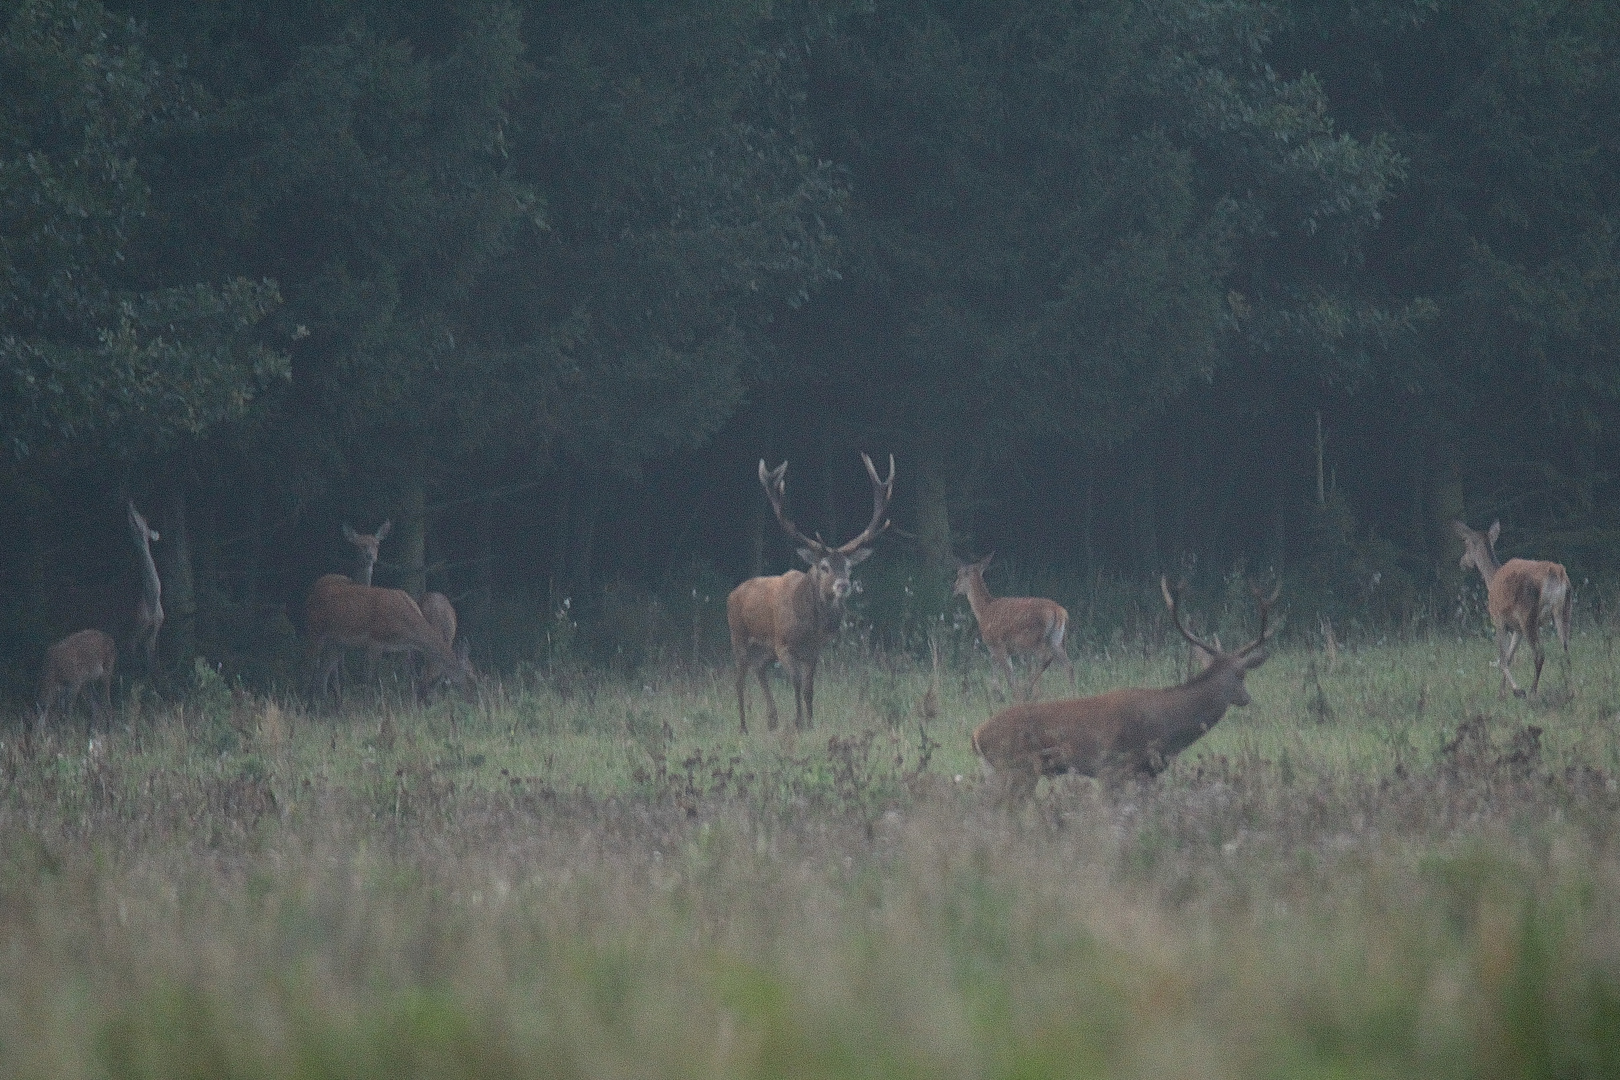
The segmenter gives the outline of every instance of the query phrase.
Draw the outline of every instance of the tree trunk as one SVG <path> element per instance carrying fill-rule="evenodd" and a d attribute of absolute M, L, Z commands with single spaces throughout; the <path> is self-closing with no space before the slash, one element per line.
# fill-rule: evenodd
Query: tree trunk
<path fill-rule="evenodd" d="M 1429 499 L 1426 546 L 1436 562 L 1438 576 L 1444 581 L 1454 581 L 1461 577 L 1460 567 L 1444 555 L 1456 544 L 1451 532 L 1451 521 L 1466 519 L 1461 468 L 1462 455 L 1458 446 L 1449 440 L 1439 439 L 1432 443 L 1429 457 L 1430 465 L 1427 489 Z M 1488 527 L 1488 522 L 1471 524 L 1477 528 Z"/>
<path fill-rule="evenodd" d="M 398 549 L 404 575 L 400 586 L 419 603 L 426 590 L 426 578 L 425 563 L 427 526 L 424 481 L 419 477 L 412 477 L 404 486 L 398 533 Z"/>
<path fill-rule="evenodd" d="M 169 490 L 161 543 L 154 546 L 164 567 L 162 581 L 165 618 L 161 640 L 166 640 L 171 661 L 179 667 L 183 678 L 188 675 L 191 662 L 196 654 L 196 594 L 184 483 L 177 480 Z"/>
<path fill-rule="evenodd" d="M 918 459 L 917 500 L 917 515 L 916 522 L 918 542 L 925 562 L 936 571 L 954 575 L 956 558 L 953 548 L 944 471 L 936 457 L 925 453 Z"/>

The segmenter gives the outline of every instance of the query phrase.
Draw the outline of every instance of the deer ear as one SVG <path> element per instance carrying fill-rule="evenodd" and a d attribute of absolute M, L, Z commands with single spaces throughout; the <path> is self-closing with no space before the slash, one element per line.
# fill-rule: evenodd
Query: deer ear
<path fill-rule="evenodd" d="M 376 538 L 379 542 L 387 537 L 391 529 L 391 519 L 384 521 L 375 534 Z"/>
<path fill-rule="evenodd" d="M 1246 655 L 1243 659 L 1243 666 L 1245 670 L 1251 670 L 1263 664 L 1268 658 L 1268 653 L 1263 649 L 1259 649 Z"/>
<path fill-rule="evenodd" d="M 808 548 L 801 547 L 796 550 L 799 555 L 807 564 L 814 566 L 818 560 L 816 553 Z"/>
<path fill-rule="evenodd" d="M 859 548 L 855 552 L 848 556 L 848 562 L 850 566 L 854 566 L 864 561 L 872 555 L 872 548 Z"/>
<path fill-rule="evenodd" d="M 987 569 L 991 563 L 995 555 L 996 554 L 992 551 L 985 556 L 978 564 L 981 570 Z"/>
<path fill-rule="evenodd" d="M 344 523 L 341 527 L 342 534 L 345 539 L 350 542 L 354 542 L 357 538 L 357 534 L 348 523 Z"/>
<path fill-rule="evenodd" d="M 1501 526 L 1499 520 L 1493 522 L 1488 533 L 1488 539 L 1493 549 L 1496 541 L 1499 535 Z"/>
<path fill-rule="evenodd" d="M 1208 669 L 1215 659 L 1215 654 L 1206 649 L 1200 645 L 1193 644 L 1192 647 L 1200 666 L 1200 670 Z"/>
<path fill-rule="evenodd" d="M 1464 523 L 1459 520 L 1453 520 L 1451 523 L 1452 530 L 1457 537 L 1465 542 L 1468 540 L 1472 532 Z"/>

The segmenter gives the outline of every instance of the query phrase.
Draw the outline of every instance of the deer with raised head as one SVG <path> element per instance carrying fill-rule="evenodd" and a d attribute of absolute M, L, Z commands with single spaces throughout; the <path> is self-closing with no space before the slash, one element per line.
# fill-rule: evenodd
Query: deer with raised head
<path fill-rule="evenodd" d="M 1276 630 L 1267 626 L 1270 609 L 1279 595 L 1275 589 L 1268 599 L 1255 590 L 1260 620 L 1259 633 L 1251 642 L 1229 653 L 1194 637 L 1185 625 L 1166 579 L 1161 578 L 1161 589 L 1175 625 L 1185 639 L 1205 657 L 1202 670 L 1180 685 L 1166 688 L 1127 688 L 1087 698 L 1011 705 L 974 730 L 971 741 L 989 779 L 1001 778 L 1009 796 L 1032 795 L 1040 777 L 1071 773 L 1095 777 L 1134 775 L 1152 777 L 1164 769 L 1172 758 L 1212 729 L 1231 706 L 1247 706 L 1251 700 L 1245 685 L 1245 675 L 1268 659 L 1263 645 Z"/>
<path fill-rule="evenodd" d="M 860 534 L 837 548 L 803 534 L 784 513 L 786 461 L 772 471 L 759 461 L 758 478 L 784 531 L 802 545 L 797 552 L 808 565 L 808 571 L 790 570 L 781 575 L 750 578 L 735 588 L 727 598 L 727 615 L 736 666 L 736 685 L 741 732 L 746 733 L 746 681 L 750 669 L 756 673 L 766 701 L 769 729 L 776 730 L 778 715 L 765 670 L 773 659 L 787 671 L 795 689 L 795 731 L 806 729 L 813 723 L 814 678 L 821 646 L 841 625 L 845 601 L 851 590 L 850 570 L 871 555 L 870 543 L 890 525 L 887 515 L 893 489 L 895 462 L 891 454 L 887 479 L 880 478 L 868 454 L 861 454 L 873 488 L 874 509 L 870 523 Z"/>
<path fill-rule="evenodd" d="M 1545 657 L 1539 638 L 1540 623 L 1550 619 L 1564 650 L 1567 664 L 1573 593 L 1565 568 L 1560 563 L 1515 558 L 1498 565 L 1493 546 L 1500 532 L 1500 521 L 1494 522 L 1486 534 L 1478 532 L 1455 520 L 1452 528 L 1465 547 L 1460 564 L 1463 569 L 1476 568 L 1487 586 L 1487 607 L 1496 632 L 1498 648 L 1497 664 L 1502 674 L 1498 697 L 1505 697 L 1510 687 L 1517 698 L 1526 695 L 1513 678 L 1510 669 L 1521 634 L 1532 646 L 1535 670 L 1531 693 L 1537 692 Z"/>
<path fill-rule="evenodd" d="M 116 661 L 117 650 L 113 638 L 100 630 L 86 629 L 72 634 L 51 646 L 47 652 L 37 695 L 37 726 L 43 730 L 57 701 L 65 697 L 62 714 L 69 715 L 80 692 L 87 683 L 99 684 L 99 696 L 93 691 L 89 697 L 93 723 L 99 723 L 104 712 L 111 710 L 110 685 Z"/>
<path fill-rule="evenodd" d="M 135 616 L 135 646 L 144 655 L 148 676 L 155 677 L 157 669 L 157 644 L 160 631 L 165 617 L 161 600 L 161 584 L 149 545 L 160 538 L 159 533 L 151 528 L 130 499 L 128 503 L 128 520 L 139 554 L 142 579 L 142 596 L 137 605 Z"/>
<path fill-rule="evenodd" d="M 404 590 L 359 585 L 343 575 L 327 574 L 316 581 L 306 601 L 305 615 L 312 659 L 312 695 L 317 701 L 328 694 L 344 648 L 362 648 L 367 654 L 369 669 L 383 653 L 400 652 L 419 654 L 426 660 L 425 678 L 461 685 L 471 674 L 469 663 L 455 652 L 439 630 L 430 625 L 415 601 Z"/>
<path fill-rule="evenodd" d="M 352 578 L 355 583 L 368 586 L 372 584 L 373 571 L 379 556 L 380 543 L 388 536 L 391 530 L 391 519 L 383 522 L 373 534 L 362 534 L 355 531 L 346 522 L 341 527 L 344 538 L 358 550 L 359 560 L 357 572 Z"/>
<path fill-rule="evenodd" d="M 1039 664 L 1034 670 L 1026 697 L 1033 701 L 1041 677 L 1054 660 L 1060 661 L 1068 673 L 1071 686 L 1076 685 L 1076 673 L 1064 646 L 1067 618 L 1066 610 L 1054 601 L 1033 597 L 992 597 L 984 580 L 984 573 L 994 557 L 992 553 L 978 562 L 968 563 L 959 560 L 953 594 L 966 597 L 978 624 L 981 638 L 996 664 L 1005 672 L 1008 699 L 1017 698 L 1011 654 L 1032 655 Z"/>

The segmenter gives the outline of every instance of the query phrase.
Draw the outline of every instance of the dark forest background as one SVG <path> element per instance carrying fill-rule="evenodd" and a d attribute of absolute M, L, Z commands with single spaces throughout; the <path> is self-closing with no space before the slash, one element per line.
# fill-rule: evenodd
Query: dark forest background
<path fill-rule="evenodd" d="M 793 563 L 754 478 L 757 459 L 789 460 L 788 493 L 800 525 L 839 539 L 862 526 L 871 498 L 858 452 L 897 456 L 896 526 L 861 572 L 866 631 L 895 646 L 963 615 L 949 600 L 951 557 L 998 552 L 992 588 L 1044 592 L 1072 606 L 1078 638 L 1105 643 L 1151 604 L 1161 570 L 1218 593 L 1242 574 L 1282 577 L 1296 612 L 1373 628 L 1449 617 L 1468 588 L 1447 523 L 1503 521 L 1502 552 L 1562 560 L 1579 589 L 1620 562 L 1614 474 L 1620 343 L 1620 3 L 1543 0 L 1192 0 L 415 2 L 411 0 L 12 0 L 0 23 L 0 674 L 23 692 L 47 643 L 76 628 L 127 628 L 140 587 L 122 501 L 132 496 L 164 536 L 154 549 L 165 584 L 164 665 L 184 673 L 199 654 L 257 680 L 293 671 L 302 596 L 317 575 L 353 564 L 339 527 L 394 521 L 376 581 L 452 595 L 480 663 L 497 667 L 569 650 L 603 659 L 722 655 L 724 593 L 743 577 Z"/>

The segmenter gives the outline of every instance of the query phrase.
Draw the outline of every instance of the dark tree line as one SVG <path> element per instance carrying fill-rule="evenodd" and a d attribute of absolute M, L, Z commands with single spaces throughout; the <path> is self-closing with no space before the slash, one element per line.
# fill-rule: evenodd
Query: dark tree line
<path fill-rule="evenodd" d="M 162 532 L 166 662 L 183 670 L 197 652 L 275 671 L 310 581 L 351 561 L 338 527 L 394 520 L 378 580 L 456 596 L 471 634 L 512 660 L 576 616 L 623 637 L 636 629 L 638 596 L 705 598 L 791 557 L 752 478 L 757 458 L 786 459 L 800 523 L 834 536 L 863 513 L 858 450 L 897 455 L 896 534 L 869 573 L 940 586 L 953 557 L 983 554 L 1071 586 L 1174 570 L 1215 581 L 1237 565 L 1279 573 L 1316 607 L 1369 609 L 1373 582 L 1385 617 L 1459 580 L 1447 522 L 1504 518 L 1504 547 L 1562 559 L 1579 576 L 1609 570 L 1620 550 L 1613 496 L 1620 278 L 1616 273 L 1620 4 L 1530 0 L 1223 3 L 1182 0 L 645 2 L 20 0 L 0 16 L 0 418 L 5 437 L 0 657 L 19 686 L 49 640 L 83 626 L 124 629 L 139 589 L 121 507 L 132 496 Z"/>

